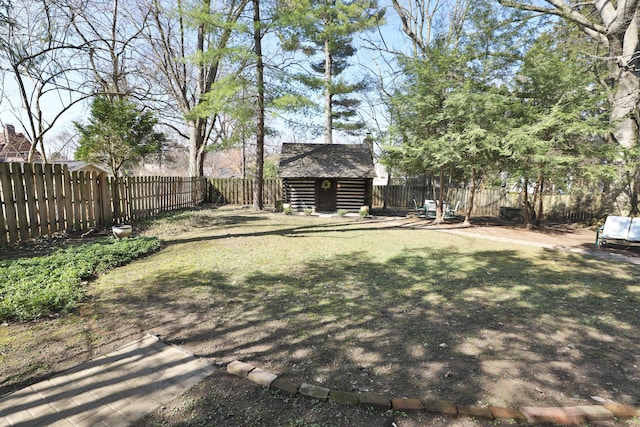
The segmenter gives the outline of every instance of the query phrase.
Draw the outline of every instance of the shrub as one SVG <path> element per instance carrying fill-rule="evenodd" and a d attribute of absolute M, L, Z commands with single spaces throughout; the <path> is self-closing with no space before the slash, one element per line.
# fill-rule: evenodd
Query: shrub
<path fill-rule="evenodd" d="M 156 238 L 141 237 L 129 239 L 107 239 L 94 243 L 59 250 L 47 256 L 13 260 L 0 262 L 0 321 L 28 321 L 54 314 L 70 312 L 83 297 L 84 290 L 81 284 L 82 281 L 126 263 L 133 259 L 158 250 L 162 242 Z"/>
<path fill-rule="evenodd" d="M 337 212 L 340 217 L 344 217 L 349 212 L 345 209 L 338 209 L 338 211 Z"/>

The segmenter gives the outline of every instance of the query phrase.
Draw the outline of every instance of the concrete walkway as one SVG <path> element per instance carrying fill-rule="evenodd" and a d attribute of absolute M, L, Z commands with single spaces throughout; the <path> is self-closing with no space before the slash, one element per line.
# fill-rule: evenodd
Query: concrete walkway
<path fill-rule="evenodd" d="M 196 357 L 176 347 L 164 344 L 155 336 L 148 335 L 111 353 L 89 361 L 24 389 L 15 392 L 0 399 L 0 426 L 128 426 L 179 395 L 214 372 L 215 368 L 205 360 Z"/>

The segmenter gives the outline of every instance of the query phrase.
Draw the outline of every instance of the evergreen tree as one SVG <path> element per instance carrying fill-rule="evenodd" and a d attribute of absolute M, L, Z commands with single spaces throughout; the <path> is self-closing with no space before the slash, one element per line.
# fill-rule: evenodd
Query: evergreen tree
<path fill-rule="evenodd" d="M 323 95 L 324 125 L 325 143 L 333 143 L 333 129 L 339 129 L 349 133 L 356 133 L 365 126 L 357 117 L 358 100 L 350 95 L 366 87 L 366 81 L 362 79 L 356 82 L 349 82 L 342 73 L 349 67 L 349 59 L 356 53 L 353 38 L 356 33 L 370 29 L 382 20 L 383 12 L 378 9 L 376 0 L 284 0 L 279 5 L 278 19 L 282 29 L 280 36 L 285 50 L 300 52 L 310 58 L 312 75 L 306 72 L 295 75 L 295 79 L 313 91 L 321 91 Z"/>
<path fill-rule="evenodd" d="M 598 91 L 594 73 L 590 71 L 592 61 L 582 52 L 582 48 L 562 41 L 572 33 L 568 28 L 555 28 L 554 32 L 542 34 L 527 52 L 515 82 L 515 94 L 518 102 L 514 104 L 511 113 L 514 120 L 510 131 L 506 133 L 505 143 L 506 169 L 523 180 L 522 191 L 525 208 L 529 211 L 524 217 L 526 223 L 533 217 L 539 225 L 542 209 L 542 195 L 546 185 L 553 184 L 556 188 L 565 189 L 570 178 L 574 180 L 589 175 L 598 175 L 601 179 L 608 168 L 602 168 L 601 159 L 611 159 L 614 154 L 608 152 L 613 146 L 604 143 L 603 136 L 611 130 L 606 100 L 603 94 Z M 528 189 L 531 185 L 535 188 L 533 201 L 528 201 Z"/>
<path fill-rule="evenodd" d="M 114 98 L 110 100 L 105 97 L 96 97 L 92 103 L 90 115 L 86 126 L 75 121 L 74 125 L 80 134 L 79 146 L 75 154 L 75 159 L 107 164 L 116 177 L 123 167 L 130 166 L 141 160 L 147 155 L 160 151 L 166 139 L 164 134 L 154 130 L 157 120 L 151 111 L 140 111 L 135 104 L 125 99 Z"/>

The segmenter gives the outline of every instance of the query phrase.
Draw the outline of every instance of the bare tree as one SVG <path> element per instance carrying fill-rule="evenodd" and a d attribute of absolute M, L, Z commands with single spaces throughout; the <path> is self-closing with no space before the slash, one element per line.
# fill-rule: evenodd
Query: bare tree
<path fill-rule="evenodd" d="M 150 17 L 151 25 L 147 33 L 149 54 L 155 68 L 148 70 L 161 78 L 154 81 L 166 92 L 167 96 L 163 101 L 174 103 L 187 127 L 185 135 L 189 141 L 189 176 L 203 176 L 204 159 L 208 143 L 217 139 L 218 135 L 216 126 L 220 124 L 223 99 L 235 82 L 233 77 L 238 70 L 232 67 L 231 55 L 234 51 L 233 37 L 238 34 L 237 25 L 249 0 L 232 0 L 214 5 L 210 0 L 200 0 L 190 7 L 182 1 L 164 3 L 160 0 L 152 0 Z"/>
<path fill-rule="evenodd" d="M 421 57 L 426 54 L 429 46 L 434 37 L 442 37 L 447 40 L 456 40 L 461 32 L 472 0 L 392 0 L 393 7 L 400 19 L 403 31 L 412 43 L 414 57 Z"/>
<path fill-rule="evenodd" d="M 140 50 L 146 40 L 142 35 L 146 29 L 148 12 L 133 0 L 115 0 L 100 2 L 85 0 L 66 0 L 66 11 L 76 36 L 83 43 L 83 76 L 92 93 L 103 95 L 109 99 L 124 98 L 143 100 L 147 99 L 151 92 L 150 81 L 141 74 L 145 59 Z"/>
<path fill-rule="evenodd" d="M 38 147 L 46 162 L 46 153 L 44 147 L 44 138 L 58 120 L 73 106 L 88 96 L 82 90 L 82 81 L 78 81 L 76 72 L 78 65 L 75 54 L 82 49 L 81 44 L 74 43 L 69 28 L 64 19 L 64 11 L 54 2 L 43 1 L 37 2 L 24 0 L 2 3 L 3 10 L 2 15 L 7 24 L 0 26 L 0 69 L 4 91 L 0 94 L 31 141 L 31 147 L 28 158 L 30 162 L 34 160 Z"/>

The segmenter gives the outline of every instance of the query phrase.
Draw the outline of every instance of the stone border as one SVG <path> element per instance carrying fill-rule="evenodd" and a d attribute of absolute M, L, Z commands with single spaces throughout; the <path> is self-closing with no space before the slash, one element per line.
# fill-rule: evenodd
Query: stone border
<path fill-rule="evenodd" d="M 453 402 L 434 400 L 424 400 L 416 398 L 394 398 L 373 393 L 359 393 L 336 391 L 310 384 L 293 382 L 245 362 L 237 360 L 226 365 L 227 373 L 243 378 L 291 397 L 299 396 L 349 406 L 353 406 L 381 411 L 393 410 L 409 413 L 427 413 L 455 418 L 466 417 L 482 420 L 492 420 L 526 422 L 530 424 L 549 423 L 564 425 L 581 425 L 586 423 L 640 417 L 640 410 L 632 406 L 613 403 L 605 403 L 601 405 L 590 405 L 566 407 L 543 407 L 523 406 L 517 409 L 491 406 L 485 407 L 458 405 Z"/>

